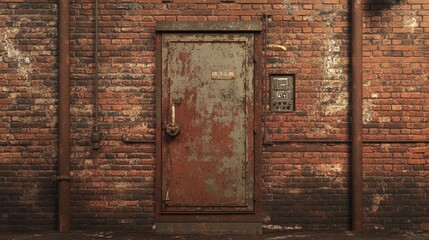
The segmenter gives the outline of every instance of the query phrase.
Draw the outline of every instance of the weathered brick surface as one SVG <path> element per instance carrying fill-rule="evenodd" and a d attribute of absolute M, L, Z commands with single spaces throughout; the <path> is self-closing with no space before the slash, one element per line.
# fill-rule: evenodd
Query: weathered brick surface
<path fill-rule="evenodd" d="M 155 177 L 155 144 L 126 144 L 122 140 L 124 134 L 154 134 L 155 120 L 154 41 L 153 30 L 154 22 L 153 17 L 147 17 L 147 13 L 142 12 L 153 4 L 129 3 L 100 3 L 100 28 L 99 32 L 100 44 L 99 72 L 100 126 L 103 138 L 99 152 L 93 151 L 90 139 L 93 125 L 93 102 L 94 54 L 93 50 L 94 26 L 94 5 L 87 1 L 74 1 L 71 6 L 71 44 L 72 48 L 71 55 L 72 103 L 71 109 L 72 121 L 72 188 L 72 225 L 83 227 L 94 226 L 128 228 L 149 228 L 153 224 L 154 212 Z"/>
<path fill-rule="evenodd" d="M 428 131 L 429 113 L 427 105 L 429 101 L 429 63 L 429 50 L 428 46 L 429 30 L 428 26 L 429 2 L 425 1 L 399 1 L 401 4 L 367 5 L 364 20 L 365 27 L 364 32 L 364 133 L 365 139 L 427 139 Z M 417 228 L 428 229 L 429 217 L 427 213 L 429 208 L 428 155 L 428 144 L 371 144 L 364 147 L 365 219 L 368 228 Z"/>
<path fill-rule="evenodd" d="M 7 3 L 3 0 L 0 4 L 0 149 L 0 227 L 23 226 L 55 228 L 55 221 L 57 200 L 56 184 L 51 180 L 57 169 L 57 99 L 57 69 L 56 65 L 57 45 L 57 4 L 39 3 Z"/>
<path fill-rule="evenodd" d="M 303 147 L 296 143 L 285 146 L 273 148 L 264 153 L 263 170 L 263 185 L 265 213 L 263 219 L 267 228 L 303 229 L 303 228 L 324 229 L 334 228 L 339 229 L 347 229 L 349 222 L 349 176 L 348 153 L 350 149 L 347 145 L 329 146 L 317 144 L 307 144 Z"/>
<path fill-rule="evenodd" d="M 290 73 L 296 76 L 296 112 L 283 114 L 277 113 L 267 115 L 267 138 L 274 141 L 293 139 L 337 139 L 344 140 L 349 138 L 349 81 L 349 7 L 346 1 L 331 1 L 324 3 L 317 1 L 307 1 L 303 3 L 295 1 L 287 1 L 286 4 L 273 4 L 272 20 L 268 22 L 268 33 L 267 69 L 268 73 Z M 337 228 L 347 229 L 349 225 L 349 168 L 348 153 L 350 149 L 347 144 L 332 145 L 308 143 L 292 144 L 288 143 L 284 144 L 279 143 L 279 147 L 266 147 L 263 162 L 264 203 L 266 207 L 264 220 L 267 228 L 305 229 L 309 228 L 316 229 Z"/>
<path fill-rule="evenodd" d="M 268 13 L 266 57 L 267 74 L 281 73 L 296 74 L 296 111 L 291 113 L 266 113 L 266 139 L 275 142 L 295 139 L 325 139 L 348 140 L 350 136 L 350 8 L 348 0 L 238 0 L 232 3 L 225 3 L 218 0 L 174 0 L 164 4 L 161 0 L 125 1 L 100 1 L 100 53 L 99 75 L 100 129 L 104 137 L 99 151 L 92 150 L 91 135 L 94 124 L 93 91 L 94 65 L 94 0 L 71 0 L 71 100 L 72 228 L 150 228 L 154 221 L 155 197 L 155 145 L 150 143 L 123 143 L 123 134 L 154 136 L 155 132 L 155 74 L 154 29 L 156 21 L 214 21 L 259 20 Z M 4 1 L 0 5 L 0 88 L 0 164 L 0 205 L 2 226 L 21 225 L 55 227 L 56 186 L 50 179 L 57 169 L 57 73 L 56 56 L 57 6 L 51 0 L 44 3 L 16 3 Z M 379 1 L 365 0 L 364 17 L 364 139 L 428 139 L 429 99 L 429 3 L 425 0 Z M 263 146 L 263 220 L 266 228 L 307 229 L 348 229 L 350 221 L 350 143 L 283 143 Z M 385 144 L 364 144 L 364 185 L 365 227 L 370 228 L 400 228 L 429 229 L 428 206 L 428 144 Z"/>

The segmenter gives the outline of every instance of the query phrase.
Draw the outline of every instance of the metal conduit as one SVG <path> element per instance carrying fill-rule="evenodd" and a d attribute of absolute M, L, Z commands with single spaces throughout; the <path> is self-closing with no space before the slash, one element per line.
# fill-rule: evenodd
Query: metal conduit
<path fill-rule="evenodd" d="M 264 59 L 263 63 L 264 65 L 263 69 L 262 90 L 262 102 L 263 106 L 262 113 L 262 121 L 264 132 L 263 130 L 262 142 L 265 143 L 269 143 L 266 132 L 267 112 L 266 94 L 266 81 L 268 80 L 267 59 L 267 55 L 268 47 L 267 49 L 268 43 L 268 14 L 264 12 L 263 18 L 262 16 L 264 23 L 264 35 L 263 39 L 264 43 L 263 49 Z"/>
<path fill-rule="evenodd" d="M 99 87 L 98 89 L 99 81 L 99 49 L 98 51 L 99 37 L 98 35 L 99 31 L 99 27 L 98 23 L 99 15 L 98 0 L 95 0 L 95 22 L 94 45 L 94 53 L 95 69 L 93 86 L 94 90 L 94 96 L 93 94 L 94 102 L 94 124 L 93 131 L 91 139 L 93 143 L 93 146 L 92 146 L 94 150 L 98 150 L 100 148 L 101 134 L 99 130 L 99 101 L 98 97 Z"/>
<path fill-rule="evenodd" d="M 69 0 L 59 0 L 59 10 L 58 14 L 59 20 L 59 32 L 58 36 L 59 40 L 59 60 L 59 121 L 59 175 L 53 178 L 58 181 L 58 231 L 63 232 L 67 232 L 70 228 L 70 76 L 70 65 L 69 42 L 70 35 L 69 30 Z"/>
<path fill-rule="evenodd" d="M 363 123 L 362 114 L 362 80 L 363 76 L 362 69 L 362 0 L 352 0 L 352 32 L 351 37 L 352 42 L 351 47 L 352 67 L 352 91 L 351 95 L 352 101 L 352 155 L 351 157 L 352 161 L 351 165 L 352 171 L 352 231 L 363 231 L 363 206 L 362 202 L 363 196 L 363 169 L 362 165 L 363 159 L 362 134 Z"/>

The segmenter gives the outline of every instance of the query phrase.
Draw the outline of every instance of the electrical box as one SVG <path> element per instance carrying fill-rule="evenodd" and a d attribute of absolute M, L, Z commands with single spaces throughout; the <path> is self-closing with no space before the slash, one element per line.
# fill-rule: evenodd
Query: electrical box
<path fill-rule="evenodd" d="M 290 112 L 294 111 L 295 107 L 295 101 L 294 96 L 295 98 L 294 83 L 294 75 L 270 75 L 270 108 L 272 112 Z"/>

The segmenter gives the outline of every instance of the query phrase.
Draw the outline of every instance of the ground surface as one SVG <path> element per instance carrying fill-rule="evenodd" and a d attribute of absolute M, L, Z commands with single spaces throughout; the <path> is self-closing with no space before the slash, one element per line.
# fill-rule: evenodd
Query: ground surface
<path fill-rule="evenodd" d="M 287 240 L 291 239 L 314 240 L 365 240 L 369 239 L 380 240 L 395 240 L 399 239 L 410 240 L 429 240 L 429 232 L 415 231 L 386 231 L 372 232 L 354 233 L 347 231 L 328 232 L 316 231 L 293 231 L 271 232 L 266 232 L 262 235 L 164 235 L 160 236 L 153 233 L 143 232 L 100 231 L 91 231 L 71 231 L 67 233 L 60 233 L 53 231 L 0 231 L 0 240 L 25 240 L 29 239 L 34 240 L 95 240 L 109 239 L 134 240 L 200 240 Z"/>

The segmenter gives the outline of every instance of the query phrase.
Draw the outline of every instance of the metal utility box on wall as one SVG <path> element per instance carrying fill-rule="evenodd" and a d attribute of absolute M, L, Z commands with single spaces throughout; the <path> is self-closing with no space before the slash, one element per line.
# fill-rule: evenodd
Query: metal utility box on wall
<path fill-rule="evenodd" d="M 157 233 L 261 233 L 260 206 L 260 172 L 259 168 L 260 150 L 260 115 L 261 93 L 254 85 L 260 85 L 260 64 L 254 59 L 260 52 L 260 35 L 261 24 L 254 22 L 220 22 L 212 23 L 162 22 L 157 24 L 157 87 L 158 91 L 157 100 L 158 124 L 157 153 Z"/>
<path fill-rule="evenodd" d="M 276 75 L 270 75 L 270 108 L 272 112 L 290 112 L 294 111 L 295 107 L 295 96 L 294 79 L 294 75 Z"/>

